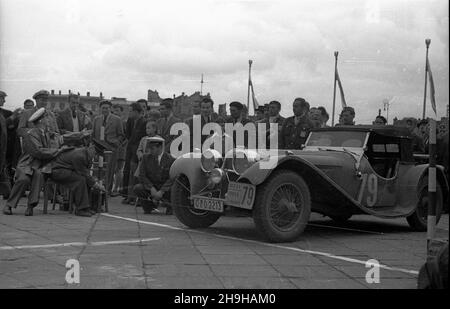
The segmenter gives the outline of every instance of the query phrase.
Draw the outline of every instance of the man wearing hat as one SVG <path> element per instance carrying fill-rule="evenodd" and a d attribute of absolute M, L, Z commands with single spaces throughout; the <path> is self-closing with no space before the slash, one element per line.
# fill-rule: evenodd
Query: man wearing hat
<path fill-rule="evenodd" d="M 52 159 L 56 157 L 61 152 L 66 150 L 67 146 L 57 149 L 50 147 L 50 139 L 45 131 L 47 125 L 46 123 L 45 108 L 39 108 L 28 120 L 33 124 L 33 128 L 29 129 L 25 135 L 24 133 L 23 146 L 24 152 L 18 163 L 15 176 L 15 182 L 10 195 L 4 208 L 3 213 L 9 215 L 13 214 L 11 208 L 16 208 L 20 199 L 30 185 L 30 191 L 28 195 L 28 205 L 24 215 L 29 216 L 33 216 L 33 208 L 39 203 L 39 195 L 41 187 L 41 181 L 42 173 L 41 168 Z"/>
<path fill-rule="evenodd" d="M 112 102 L 108 100 L 102 100 L 100 103 L 100 115 L 95 118 L 93 128 L 93 138 L 104 141 L 113 148 L 113 149 L 106 176 L 107 180 L 107 190 L 110 194 L 113 185 L 114 173 L 116 170 L 120 147 L 125 139 L 125 135 L 121 118 L 111 113 Z"/>
<path fill-rule="evenodd" d="M 149 146 L 149 153 L 144 155 L 141 162 L 138 173 L 139 184 L 134 185 L 134 191 L 137 197 L 141 199 L 142 206 L 144 210 L 144 213 L 148 214 L 157 208 L 158 202 L 163 200 L 168 201 L 170 200 L 170 190 L 173 183 L 169 175 L 169 171 L 174 159 L 171 155 L 164 151 L 164 140 L 161 136 L 150 137 L 147 142 Z M 171 214 L 172 210 L 171 206 L 167 206 L 166 214 Z"/>
<path fill-rule="evenodd" d="M 310 130 L 314 127 L 311 121 L 308 117 L 309 109 L 309 103 L 305 99 L 301 98 L 296 98 L 293 103 L 293 110 L 294 116 L 290 117 L 285 120 L 280 133 L 279 140 L 279 149 L 301 149 L 306 140 Z"/>
<path fill-rule="evenodd" d="M 55 114 L 49 110 L 47 108 L 49 92 L 45 90 L 41 90 L 33 95 L 33 99 L 34 99 L 36 103 L 36 107 L 28 110 L 25 110 L 21 116 L 17 130 L 18 135 L 23 138 L 27 133 L 28 129 L 32 128 L 33 125 L 31 121 L 29 121 L 31 115 L 41 108 L 46 108 L 45 117 L 46 118 L 45 125 L 45 130 L 50 136 L 51 147 L 58 148 L 60 143 L 60 134 Z"/>
<path fill-rule="evenodd" d="M 48 171 L 48 175 L 54 182 L 67 188 L 71 191 L 75 207 L 75 215 L 86 217 L 90 217 L 95 211 L 90 210 L 89 193 L 90 189 L 104 190 L 103 186 L 93 177 L 90 174 L 90 168 L 96 151 L 96 147 L 94 144 L 88 145 L 90 135 L 84 135 L 85 145 L 84 147 L 73 148 L 60 154 L 50 162 L 51 171 Z"/>

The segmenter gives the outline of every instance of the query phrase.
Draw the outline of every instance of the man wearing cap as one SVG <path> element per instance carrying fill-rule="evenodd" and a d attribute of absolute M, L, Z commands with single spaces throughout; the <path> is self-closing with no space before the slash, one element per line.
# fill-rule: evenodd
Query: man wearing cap
<path fill-rule="evenodd" d="M 71 149 L 60 154 L 50 162 L 51 170 L 48 175 L 54 182 L 70 189 L 75 206 L 75 215 L 85 217 L 89 217 L 95 212 L 90 210 L 89 193 L 89 189 L 104 190 L 104 188 L 95 178 L 90 175 L 90 170 L 96 149 L 95 145 L 93 144 L 90 146 L 81 147 Z"/>
<path fill-rule="evenodd" d="M 279 138 L 279 149 L 301 149 L 303 144 L 304 144 L 311 128 L 313 128 L 313 124 L 308 117 L 309 107 L 309 103 L 305 99 L 301 98 L 296 98 L 293 103 L 293 110 L 294 116 L 287 118 L 283 124 Z"/>
<path fill-rule="evenodd" d="M 89 117 L 84 113 L 80 110 L 79 101 L 79 95 L 71 93 L 68 98 L 69 107 L 58 113 L 57 118 L 57 123 L 61 134 L 65 134 L 71 132 L 79 132 L 84 130 L 88 130 L 92 128 Z"/>
<path fill-rule="evenodd" d="M 39 203 L 39 195 L 41 187 L 41 181 L 42 173 L 41 168 L 52 159 L 56 157 L 61 152 L 67 150 L 67 145 L 57 149 L 50 147 L 50 139 L 48 135 L 45 131 L 47 125 L 46 123 L 45 108 L 39 108 L 28 120 L 33 124 L 33 128 L 29 129 L 25 135 L 24 133 L 23 146 L 24 152 L 18 163 L 15 176 L 15 182 L 10 195 L 4 208 L 3 213 L 9 215 L 13 214 L 11 208 L 15 208 L 28 187 L 30 185 L 30 191 L 28 195 L 28 205 L 24 215 L 29 216 L 33 216 L 33 208 Z"/>
<path fill-rule="evenodd" d="M 112 114 L 111 111 L 112 103 L 108 100 L 102 100 L 99 105 L 101 114 L 95 118 L 93 128 L 93 138 L 100 140 L 103 140 L 113 148 L 113 149 L 106 176 L 107 182 L 107 190 L 110 194 L 113 183 L 114 172 L 116 171 L 117 164 L 120 147 L 125 139 L 125 136 L 121 118 Z"/>
<path fill-rule="evenodd" d="M 176 136 L 170 134 L 170 130 L 172 125 L 179 122 L 183 122 L 181 120 L 173 115 L 173 99 L 167 98 L 161 102 L 160 107 L 161 118 L 157 122 L 158 129 L 158 133 L 165 141 L 165 152 L 170 153 L 170 146 L 172 142 Z"/>
<path fill-rule="evenodd" d="M 36 107 L 32 109 L 26 110 L 23 112 L 19 121 L 17 132 L 20 137 L 24 138 L 27 132 L 34 125 L 29 120 L 31 116 L 36 111 L 41 108 L 46 108 L 45 117 L 46 118 L 45 125 L 45 131 L 49 134 L 50 138 L 51 147 L 58 148 L 60 144 L 60 134 L 55 114 L 49 110 L 47 108 L 49 92 L 45 90 L 41 90 L 33 95 L 33 98 L 36 102 Z"/>
<path fill-rule="evenodd" d="M 148 141 L 149 145 L 149 153 L 143 156 L 139 169 L 138 175 L 139 183 L 134 186 L 134 192 L 141 200 L 144 213 L 148 214 L 157 208 L 158 202 L 163 200 L 168 201 L 170 200 L 170 192 L 173 182 L 169 175 L 170 168 L 175 159 L 171 155 L 164 151 L 164 140 L 161 136 L 150 137 Z M 172 214 L 172 207 L 169 205 L 166 210 L 166 214 Z"/>

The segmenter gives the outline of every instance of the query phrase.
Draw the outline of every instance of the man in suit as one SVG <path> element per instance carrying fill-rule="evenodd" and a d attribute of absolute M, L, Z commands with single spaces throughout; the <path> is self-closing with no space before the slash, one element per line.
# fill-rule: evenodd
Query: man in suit
<path fill-rule="evenodd" d="M 279 137 L 281 132 L 281 131 L 285 118 L 280 115 L 281 107 L 281 103 L 277 101 L 271 101 L 269 104 L 269 116 L 268 118 L 264 118 L 264 120 L 260 122 L 267 124 L 266 125 L 266 147 L 270 146 L 269 142 L 270 142 L 271 135 L 278 134 Z M 270 129 L 270 123 L 274 123 L 278 124 L 278 131 L 273 133 Z"/>
<path fill-rule="evenodd" d="M 293 103 L 293 110 L 294 116 L 288 118 L 284 121 L 279 138 L 279 149 L 301 149 L 306 140 L 310 130 L 313 128 L 313 124 L 308 117 L 309 107 L 309 103 L 302 98 L 296 98 Z"/>
<path fill-rule="evenodd" d="M 172 112 L 173 104 L 173 99 L 167 98 L 162 101 L 160 107 L 161 118 L 157 121 L 158 129 L 158 133 L 165 141 L 165 152 L 170 153 L 170 147 L 172 142 L 176 136 L 170 134 L 170 130 L 172 125 L 178 122 L 181 122 L 181 120 L 173 115 L 173 110 Z"/>
<path fill-rule="evenodd" d="M 248 123 L 249 123 L 253 122 L 251 120 L 245 117 L 244 109 L 244 105 L 238 101 L 234 101 L 229 104 L 230 113 L 230 117 L 226 120 L 226 123 L 231 123 L 234 125 L 238 123 L 240 123 L 244 126 Z M 234 147 L 239 146 L 244 146 L 246 149 L 249 145 L 249 138 L 254 138 L 256 142 L 256 136 L 250 137 L 248 136 L 248 132 L 246 130 L 244 133 L 244 145 L 239 145 L 237 140 L 236 131 L 233 130 L 233 145 Z"/>
<path fill-rule="evenodd" d="M 124 177 L 123 181 L 126 186 L 124 184 L 124 188 L 127 189 L 127 196 L 123 201 L 124 205 L 133 202 L 132 192 L 133 188 L 129 188 L 130 174 L 134 176 L 138 162 L 137 152 L 139 144 L 141 140 L 146 134 L 146 125 L 147 119 L 144 117 L 146 112 L 142 109 L 142 105 L 136 102 L 130 105 L 130 113 L 129 117 L 134 119 L 133 122 L 133 127 L 129 136 L 128 142 L 126 150 L 126 161 L 128 164 L 128 171 L 126 175 L 124 171 Z"/>
<path fill-rule="evenodd" d="M 70 93 L 68 99 L 69 107 L 60 112 L 57 116 L 57 123 L 61 134 L 72 132 L 79 132 L 84 130 L 88 130 L 92 128 L 89 117 L 85 116 L 87 115 L 81 111 L 79 107 L 79 95 Z"/>
<path fill-rule="evenodd" d="M 175 159 L 172 156 L 164 151 L 164 139 L 158 136 L 149 138 L 149 153 L 143 156 L 138 176 L 139 184 L 134 185 L 134 191 L 137 197 L 142 198 L 142 206 L 144 210 L 144 213 L 148 214 L 157 208 L 159 202 L 163 200 L 168 201 L 170 200 L 170 192 L 173 182 L 170 178 L 169 174 L 170 168 Z M 170 205 L 166 209 L 166 214 L 172 214 L 172 209 Z"/>
<path fill-rule="evenodd" d="M 121 146 L 125 138 L 122 121 L 118 116 L 112 114 L 111 111 L 112 103 L 108 100 L 103 100 L 99 103 L 101 114 L 95 118 L 92 135 L 94 139 L 103 140 L 114 149 L 112 153 L 106 175 L 107 183 L 106 188 L 109 194 L 112 188 L 114 173 L 116 169 L 119 152 Z"/>
<path fill-rule="evenodd" d="M 220 120 L 218 114 L 214 113 L 213 105 L 214 103 L 212 99 L 208 98 L 203 98 L 200 105 L 200 114 L 198 115 L 194 114 L 193 118 L 189 118 L 187 122 L 186 122 L 189 127 L 190 131 L 191 143 L 191 152 L 195 148 L 202 149 L 203 144 L 210 134 L 203 135 L 202 132 L 204 125 L 212 122 L 216 123 Z M 198 120 L 200 123 L 199 130 L 198 134 L 200 134 L 200 145 L 194 145 L 194 140 L 198 139 L 194 134 L 194 124 Z"/>
<path fill-rule="evenodd" d="M 28 205 L 25 216 L 33 216 L 33 208 L 39 203 L 39 195 L 41 187 L 42 173 L 41 168 L 52 159 L 56 157 L 61 152 L 66 150 L 67 146 L 57 149 L 50 147 L 50 133 L 46 131 L 47 127 L 45 113 L 45 108 L 39 108 L 28 120 L 34 125 L 24 136 L 23 145 L 24 153 L 18 163 L 15 176 L 16 180 L 12 189 L 11 193 L 3 210 L 3 214 L 12 215 L 12 208 L 16 208 L 19 201 L 30 185 L 30 191 L 28 195 Z"/>
<path fill-rule="evenodd" d="M 24 138 L 30 128 L 34 127 L 32 123 L 28 121 L 31 116 L 40 108 L 46 108 L 45 116 L 46 120 L 46 130 L 49 134 L 50 138 L 50 146 L 56 149 L 60 147 L 60 134 L 55 114 L 47 108 L 49 92 L 45 90 L 41 90 L 33 95 L 33 98 L 36 102 L 36 107 L 24 111 L 21 116 L 18 124 L 17 133 L 20 137 Z"/>

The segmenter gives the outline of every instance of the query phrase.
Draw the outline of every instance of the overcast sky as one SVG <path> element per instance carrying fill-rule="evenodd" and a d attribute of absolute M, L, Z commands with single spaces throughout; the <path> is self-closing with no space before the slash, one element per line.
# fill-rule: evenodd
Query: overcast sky
<path fill-rule="evenodd" d="M 324 105 L 331 113 L 333 92 L 334 51 L 339 50 L 339 70 L 348 105 L 355 107 L 357 123 L 371 123 L 385 98 L 393 99 L 389 117 L 422 116 L 424 78 L 425 38 L 431 38 L 430 61 L 435 81 L 438 117 L 444 116 L 449 99 L 449 65 L 448 0 L 383 0 L 259 1 L 207 0 L 203 1 L 95 0 L 0 0 L 0 89 L 8 93 L 6 108 L 20 106 L 39 89 L 86 92 L 97 95 L 101 90 L 106 97 L 125 97 L 131 100 L 146 98 L 148 89 L 157 90 L 163 98 L 199 90 L 201 72 L 205 75 L 204 92 L 210 92 L 216 104 L 238 100 L 245 103 L 247 98 L 248 59 L 254 59 L 252 75 L 257 98 L 260 103 L 278 99 L 282 104 L 282 115 L 292 115 L 292 102 L 295 97 L 304 97 L 313 106 Z M 340 110 L 340 99 L 337 95 L 337 110 Z M 428 103 L 427 116 L 432 114 Z"/>

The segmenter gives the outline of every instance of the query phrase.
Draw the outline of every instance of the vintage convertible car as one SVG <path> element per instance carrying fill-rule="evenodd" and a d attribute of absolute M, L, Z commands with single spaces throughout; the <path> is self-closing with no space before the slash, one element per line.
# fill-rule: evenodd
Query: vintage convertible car
<path fill-rule="evenodd" d="M 170 170 L 171 177 L 175 180 L 171 195 L 175 215 L 182 223 L 192 228 L 205 228 L 216 222 L 220 216 L 234 209 L 241 209 L 253 216 L 256 227 L 267 240 L 275 242 L 293 241 L 302 233 L 312 212 L 320 213 L 340 222 L 347 220 L 354 214 L 367 214 L 387 219 L 405 217 L 413 230 L 425 231 L 427 222 L 428 165 L 416 163 L 412 151 L 412 140 L 407 129 L 391 126 L 343 126 L 339 127 L 315 129 L 311 132 L 303 150 L 279 150 L 269 155 L 246 149 L 233 149 L 223 156 L 212 148 L 201 154 L 186 154 L 177 158 Z M 448 183 L 441 165 L 437 167 L 437 219 L 449 192 Z M 267 169 L 268 161 L 272 162 L 271 167 Z"/>

